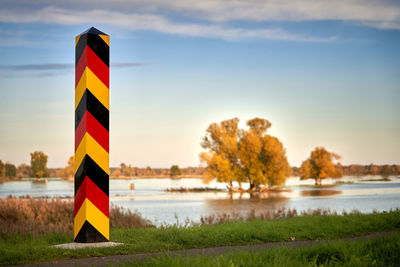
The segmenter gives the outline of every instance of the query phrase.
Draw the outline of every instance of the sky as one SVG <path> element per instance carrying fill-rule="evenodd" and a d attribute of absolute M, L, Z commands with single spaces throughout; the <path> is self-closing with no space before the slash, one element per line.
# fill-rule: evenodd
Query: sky
<path fill-rule="evenodd" d="M 322 146 L 342 156 L 341 164 L 400 164 L 400 1 L 358 0 L 328 1 L 301 0 L 293 1 L 229 0 L 131 0 L 78 0 L 65 1 L 43 0 L 0 0 L 0 160 L 18 164 L 30 162 L 30 153 L 36 150 L 44 151 L 49 157 L 48 167 L 64 167 L 74 151 L 74 54 L 75 36 L 93 26 L 110 35 L 110 166 L 114 167 L 123 162 L 135 166 L 169 167 L 174 163 L 182 167 L 199 165 L 200 142 L 209 124 L 236 117 L 240 118 L 243 128 L 246 120 L 256 117 L 268 119 L 272 124 L 270 134 L 279 138 L 286 149 L 288 160 L 292 166 L 299 166 L 315 146 Z"/>

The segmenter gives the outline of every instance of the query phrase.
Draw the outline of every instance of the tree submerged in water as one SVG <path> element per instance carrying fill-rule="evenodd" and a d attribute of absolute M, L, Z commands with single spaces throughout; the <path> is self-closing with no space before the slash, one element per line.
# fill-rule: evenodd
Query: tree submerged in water
<path fill-rule="evenodd" d="M 303 162 L 300 167 L 299 172 L 302 180 L 311 178 L 315 180 L 315 185 L 322 185 L 322 179 L 329 178 L 339 178 L 343 176 L 340 164 L 339 163 L 335 165 L 333 161 L 340 159 L 340 156 L 334 153 L 328 151 L 323 147 L 316 147 L 311 153 L 310 157 Z"/>
<path fill-rule="evenodd" d="M 48 157 L 44 152 L 40 151 L 36 151 L 32 153 L 30 153 L 31 157 L 31 167 L 33 175 L 36 178 L 48 177 L 49 175 L 49 173 L 47 167 L 47 163 Z"/>
<path fill-rule="evenodd" d="M 247 192 L 264 191 L 270 189 L 271 186 L 283 184 L 287 178 L 291 173 L 291 169 L 287 160 L 285 149 L 279 139 L 266 133 L 271 126 L 271 124 L 268 120 L 257 118 L 247 121 L 248 129 L 238 129 L 239 118 L 232 119 L 223 121 L 219 124 L 215 123 L 211 124 L 206 131 L 206 136 L 203 138 L 202 147 L 208 151 L 200 153 L 200 160 L 206 164 L 205 182 L 209 182 L 214 179 L 220 182 L 228 183 L 228 189 L 231 191 Z M 251 186 L 246 190 L 241 185 L 246 182 Z M 233 187 L 233 182 L 240 184 L 238 189 Z"/>

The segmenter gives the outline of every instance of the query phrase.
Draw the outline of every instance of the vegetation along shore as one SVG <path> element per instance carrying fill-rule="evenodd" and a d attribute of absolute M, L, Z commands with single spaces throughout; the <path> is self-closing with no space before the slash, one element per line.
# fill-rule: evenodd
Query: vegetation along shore
<path fill-rule="evenodd" d="M 0 265 L 6 265 L 74 258 L 82 258 L 96 256 L 130 254 L 144 252 L 151 252 L 222 246 L 242 245 L 295 240 L 314 240 L 337 239 L 343 237 L 362 235 L 367 233 L 385 231 L 400 231 L 400 210 L 369 214 L 362 214 L 355 211 L 348 214 L 340 215 L 324 210 L 317 210 L 299 213 L 295 210 L 280 210 L 256 214 L 251 212 L 246 215 L 219 215 L 203 217 L 201 221 L 196 223 L 189 223 L 185 226 L 176 225 L 155 227 L 148 221 L 137 214 L 114 207 L 111 211 L 111 240 L 115 242 L 121 242 L 125 245 L 110 248 L 85 249 L 70 251 L 48 247 L 56 244 L 72 242 L 73 238 L 71 234 L 73 221 L 72 215 L 73 205 L 71 201 L 65 200 L 43 200 L 7 198 L 0 200 Z M 290 259 L 301 252 L 290 252 Z M 398 238 L 389 242 L 400 242 Z M 356 245 L 363 247 L 368 243 Z M 211 262 L 218 258 L 209 258 Z M 339 244 L 337 250 L 341 251 Z M 265 257 L 261 255 L 256 257 Z"/>

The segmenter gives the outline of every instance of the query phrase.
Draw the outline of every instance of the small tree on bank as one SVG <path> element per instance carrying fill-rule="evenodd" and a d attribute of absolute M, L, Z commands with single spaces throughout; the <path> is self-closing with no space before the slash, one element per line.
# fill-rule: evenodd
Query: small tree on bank
<path fill-rule="evenodd" d="M 46 177 L 48 177 L 49 173 L 47 167 L 47 163 L 48 157 L 44 152 L 40 151 L 36 151 L 32 153 L 30 153 L 31 157 L 31 167 L 33 176 L 37 178 Z"/>
<path fill-rule="evenodd" d="M 247 121 L 248 130 L 238 128 L 239 118 L 222 121 L 220 124 L 214 123 L 209 126 L 203 139 L 202 147 L 208 150 L 200 154 L 200 160 L 206 164 L 205 182 L 208 182 L 215 178 L 219 182 L 223 182 L 228 183 L 228 187 L 230 191 L 250 191 L 250 192 L 267 190 L 270 186 L 282 184 L 291 173 L 291 169 L 287 160 L 285 150 L 279 139 L 266 133 L 271 123 L 265 119 L 257 118 Z M 243 182 L 248 182 L 250 186 L 247 190 L 242 188 Z M 233 188 L 233 182 L 238 182 L 239 189 Z"/>
<path fill-rule="evenodd" d="M 147 166 L 145 170 L 145 174 L 146 176 L 150 176 L 154 174 L 154 173 L 151 167 L 149 166 Z"/>
<path fill-rule="evenodd" d="M 60 175 L 61 177 L 66 179 L 70 179 L 74 177 L 74 156 L 72 156 L 68 159 L 67 163 L 66 167 L 65 167 L 60 171 Z"/>
<path fill-rule="evenodd" d="M 172 165 L 170 169 L 170 177 L 176 177 L 181 175 L 182 173 L 182 172 L 178 165 Z"/>
<path fill-rule="evenodd" d="M 10 163 L 6 163 L 5 166 L 5 176 L 8 177 L 16 177 L 16 170 L 17 170 L 15 165 Z"/>
<path fill-rule="evenodd" d="M 23 163 L 17 167 L 17 177 L 20 178 L 27 178 L 32 177 L 32 171 L 30 166 L 24 163 Z"/>
<path fill-rule="evenodd" d="M 340 156 L 334 153 L 328 151 L 323 147 L 316 147 L 311 153 L 310 157 L 304 161 L 301 165 L 299 172 L 301 179 L 308 179 L 310 178 L 315 179 L 315 185 L 322 185 L 322 179 L 329 178 L 339 178 L 343 176 L 342 171 L 339 164 L 335 165 L 333 161 L 340 159 Z"/>
<path fill-rule="evenodd" d="M 4 163 L 0 160 L 0 177 L 4 177 L 5 175 L 5 167 Z"/>
<path fill-rule="evenodd" d="M 383 178 L 387 179 L 391 174 L 391 169 L 389 165 L 385 165 L 383 166 L 382 166 L 380 174 L 382 177 Z"/>

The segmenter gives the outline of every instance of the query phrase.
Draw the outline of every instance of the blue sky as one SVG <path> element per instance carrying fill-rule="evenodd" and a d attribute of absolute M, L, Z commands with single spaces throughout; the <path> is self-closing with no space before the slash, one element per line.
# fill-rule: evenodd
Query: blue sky
<path fill-rule="evenodd" d="M 240 118 L 243 122 L 257 116 L 272 121 L 271 133 L 281 139 L 286 149 L 289 161 L 294 166 L 298 166 L 315 146 L 322 146 L 341 155 L 343 164 L 357 163 L 368 164 L 400 163 L 400 12 L 400 3 L 395 1 L 288 1 L 220 1 L 216 0 L 188 1 L 137 0 L 97 1 L 86 0 L 76 1 L 12 1 L 4 0 L 0 12 L 0 145 L 0 159 L 17 164 L 30 162 L 29 152 L 42 150 L 49 155 L 49 167 L 63 167 L 73 152 L 74 124 L 74 37 L 93 25 L 111 36 L 110 103 L 110 166 L 116 166 L 123 162 L 137 166 L 169 167 L 173 164 L 184 166 L 195 166 L 199 164 L 200 142 L 209 124 L 234 117 Z"/>

